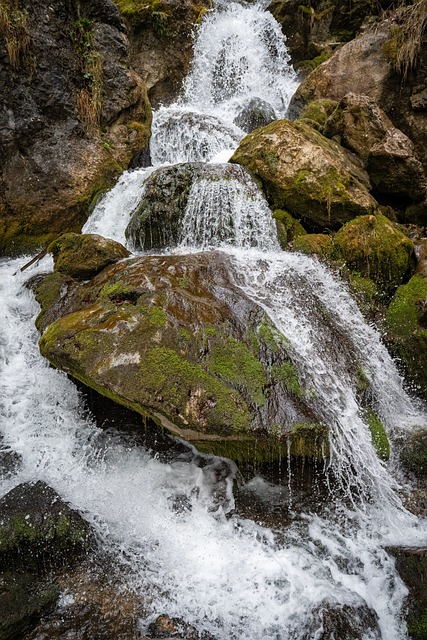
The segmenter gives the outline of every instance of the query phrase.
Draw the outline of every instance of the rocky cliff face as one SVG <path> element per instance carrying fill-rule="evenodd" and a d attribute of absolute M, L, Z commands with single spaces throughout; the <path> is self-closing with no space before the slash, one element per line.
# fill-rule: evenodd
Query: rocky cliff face
<path fill-rule="evenodd" d="M 129 45 L 120 13 L 111 0 L 91 0 L 82 4 L 74 0 L 47 4 L 41 1 L 5 0 L 0 11 L 0 156 L 2 160 L 0 172 L 0 248 L 7 252 L 19 252 L 32 249 L 64 230 L 79 229 L 87 214 L 88 205 L 97 191 L 107 186 L 129 161 L 134 153 L 146 144 L 149 135 L 150 109 L 143 80 L 129 67 Z"/>

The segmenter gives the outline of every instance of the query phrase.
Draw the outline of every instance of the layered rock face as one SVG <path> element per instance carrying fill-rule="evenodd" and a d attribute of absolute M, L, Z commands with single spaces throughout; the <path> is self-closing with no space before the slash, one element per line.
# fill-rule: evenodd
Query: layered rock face
<path fill-rule="evenodd" d="M 2 6 L 0 25 L 0 155 L 2 159 L 0 178 L 0 250 L 8 252 L 22 252 L 43 244 L 65 230 L 79 230 L 87 215 L 89 205 L 96 192 L 106 187 L 127 165 L 134 153 L 147 143 L 151 117 L 145 84 L 129 65 L 129 46 L 124 25 L 117 8 L 110 0 L 92 0 L 82 5 L 72 0 L 47 6 L 42 2 L 7 0 Z"/>

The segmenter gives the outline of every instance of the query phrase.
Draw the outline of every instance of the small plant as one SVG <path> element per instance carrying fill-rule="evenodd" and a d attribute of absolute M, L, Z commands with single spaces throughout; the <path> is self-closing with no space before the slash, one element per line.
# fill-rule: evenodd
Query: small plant
<path fill-rule="evenodd" d="M 78 111 L 81 119 L 88 128 L 92 129 L 99 126 L 101 116 L 102 104 L 102 95 L 103 61 L 101 55 L 94 49 L 92 39 L 92 32 L 93 28 L 91 20 L 84 18 L 79 18 L 74 24 L 70 35 L 76 52 L 79 56 L 81 69 L 81 81 L 82 87 L 77 91 L 76 102 Z"/>
<path fill-rule="evenodd" d="M 0 0 L 0 32 L 5 41 L 7 53 L 11 64 L 15 69 L 26 65 L 31 67 L 31 58 L 30 51 L 31 39 L 28 24 L 28 15 L 26 11 L 21 11 L 11 3 L 8 3 L 4 0 Z"/>

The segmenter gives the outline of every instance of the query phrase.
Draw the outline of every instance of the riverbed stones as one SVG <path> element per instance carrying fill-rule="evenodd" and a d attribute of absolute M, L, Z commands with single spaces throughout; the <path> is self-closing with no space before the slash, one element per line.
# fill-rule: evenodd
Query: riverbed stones
<path fill-rule="evenodd" d="M 53 255 L 55 272 L 56 271 L 76 279 L 89 279 L 98 273 L 106 266 L 129 256 L 129 252 L 124 246 L 117 242 L 96 234 L 84 234 L 68 233 L 61 236 L 48 246 L 48 252 Z"/>
<path fill-rule="evenodd" d="M 284 209 L 301 221 L 308 230 L 321 231 L 326 228 L 337 229 L 346 222 L 357 216 L 374 213 L 378 204 L 369 193 L 370 185 L 369 177 L 361 165 L 353 155 L 333 141 L 327 139 L 305 123 L 280 120 L 255 131 L 244 138 L 231 160 L 245 166 L 261 184 L 269 204 L 277 209 Z"/>

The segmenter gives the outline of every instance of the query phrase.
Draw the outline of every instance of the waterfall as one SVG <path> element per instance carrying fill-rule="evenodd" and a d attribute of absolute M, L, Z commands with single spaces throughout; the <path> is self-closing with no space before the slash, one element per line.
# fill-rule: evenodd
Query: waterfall
<path fill-rule="evenodd" d="M 361 363 L 373 395 L 373 403 L 389 434 L 407 429 L 426 420 L 403 390 L 401 380 L 376 331 L 366 324 L 344 285 L 314 258 L 279 251 L 269 207 L 255 185 L 242 169 L 239 179 L 196 179 L 191 188 L 183 220 L 181 244 L 173 250 L 180 253 L 217 247 L 229 254 L 235 283 L 263 308 L 287 341 L 302 382 L 312 390 L 312 404 L 330 428 L 330 456 L 325 462 L 340 489 L 327 505 L 318 505 L 317 513 L 296 513 L 291 525 L 271 528 L 239 516 L 234 510 L 234 468 L 231 464 L 220 491 L 226 497 L 218 501 L 217 459 L 198 464 L 196 453 L 178 455 L 165 465 L 140 446 L 130 446 L 119 433 L 104 434 L 87 415 L 75 387 L 65 374 L 51 368 L 39 354 L 34 319 L 38 309 L 30 291 L 23 286 L 28 274 L 13 275 L 25 260 L 6 260 L 1 263 L 0 296 L 4 319 L 0 326 L 0 422 L 3 448 L 17 453 L 20 459 L 16 473 L 2 479 L 1 494 L 23 481 L 43 479 L 85 516 L 94 527 L 101 542 L 121 568 L 132 589 L 147 596 L 147 617 L 140 621 L 143 634 L 150 620 L 160 613 L 179 616 L 220 640 L 305 640 L 323 637 L 322 610 L 332 605 L 349 606 L 362 613 L 353 622 L 365 629 L 363 640 L 403 640 L 408 637 L 401 615 L 406 590 L 385 547 L 389 544 L 426 544 L 426 533 L 400 503 L 395 479 L 375 454 L 346 363 L 349 356 Z M 263 98 L 279 117 L 284 115 L 296 81 L 278 25 L 263 8 L 264 2 L 234 4 L 222 0 L 203 20 L 197 35 L 194 65 L 178 103 L 155 113 L 151 149 L 154 165 L 187 161 L 211 161 L 235 147 L 244 133 L 235 121 L 250 98 Z M 142 195 L 152 169 L 127 172 L 96 207 L 84 230 L 123 241 L 125 228 Z M 271 500 L 277 488 L 259 477 L 249 484 L 260 500 Z M 363 606 L 373 609 L 378 628 L 364 621 Z M 27 272 L 33 276 L 51 268 L 49 258 Z M 341 335 L 343 348 L 335 340 Z"/>

